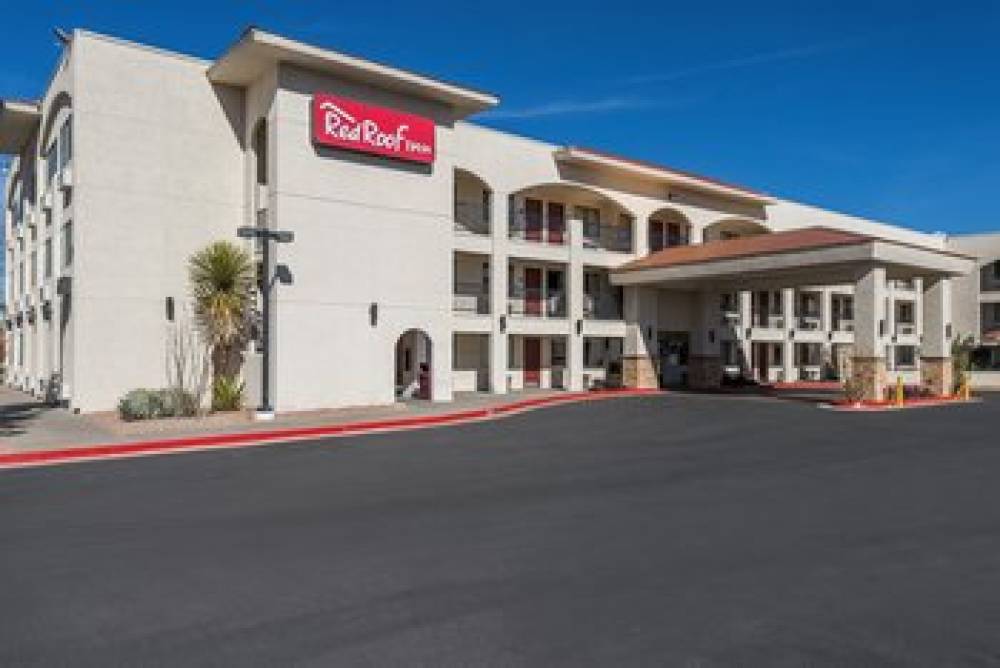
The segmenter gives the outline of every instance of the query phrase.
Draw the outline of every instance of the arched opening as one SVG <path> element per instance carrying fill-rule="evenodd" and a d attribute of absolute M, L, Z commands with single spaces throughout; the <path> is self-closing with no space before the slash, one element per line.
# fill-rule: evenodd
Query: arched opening
<path fill-rule="evenodd" d="M 624 252 L 633 252 L 634 217 L 628 209 L 599 191 L 574 184 L 553 183 L 533 185 L 511 194 L 508 209 L 508 233 L 512 239 L 561 245 L 569 242 L 569 220 L 578 220 L 582 222 L 582 244 L 584 248 Z"/>
<path fill-rule="evenodd" d="M 705 227 L 703 231 L 703 242 L 724 240 L 769 233 L 769 229 L 760 222 L 741 218 L 730 218 L 717 221 Z"/>
<path fill-rule="evenodd" d="M 419 329 L 411 329 L 404 332 L 395 343 L 395 393 L 397 400 L 406 400 L 417 399 L 428 400 L 432 399 L 432 341 L 427 333 Z"/>
<path fill-rule="evenodd" d="M 647 228 L 649 252 L 655 252 L 667 247 L 686 245 L 690 244 L 691 234 L 691 224 L 683 214 L 675 209 L 669 208 L 664 208 L 655 212 L 649 217 Z"/>
<path fill-rule="evenodd" d="M 492 217 L 492 191 L 485 181 L 473 173 L 457 167 L 454 171 L 453 194 L 453 215 L 455 231 L 459 233 L 489 235 L 491 231 Z"/>

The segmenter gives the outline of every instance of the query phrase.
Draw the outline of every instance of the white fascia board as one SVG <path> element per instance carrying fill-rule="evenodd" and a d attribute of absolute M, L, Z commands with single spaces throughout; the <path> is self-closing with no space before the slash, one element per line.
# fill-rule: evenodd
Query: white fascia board
<path fill-rule="evenodd" d="M 775 204 L 778 200 L 772 197 L 751 192 L 717 183 L 667 169 L 648 166 L 593 153 L 589 151 L 571 147 L 555 150 L 555 160 L 562 162 L 573 163 L 612 170 L 666 183 L 691 190 L 704 192 L 732 199 L 764 205 Z"/>

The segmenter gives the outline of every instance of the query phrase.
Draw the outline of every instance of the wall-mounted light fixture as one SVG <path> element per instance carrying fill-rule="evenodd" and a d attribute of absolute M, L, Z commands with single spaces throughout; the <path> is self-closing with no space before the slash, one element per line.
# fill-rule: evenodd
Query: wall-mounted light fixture
<path fill-rule="evenodd" d="M 369 319 L 371 327 L 376 327 L 378 322 L 378 305 L 376 302 L 372 302 L 369 306 Z"/>
<path fill-rule="evenodd" d="M 165 300 L 165 306 L 166 318 L 168 322 L 173 322 L 175 318 L 175 305 L 173 296 L 168 296 Z"/>
<path fill-rule="evenodd" d="M 499 319 L 499 328 L 501 333 L 505 333 L 507 328 L 507 319 L 506 315 L 501 315 Z"/>
<path fill-rule="evenodd" d="M 576 333 L 578 336 L 582 334 L 583 324 L 583 323 L 582 319 L 577 319 L 575 329 L 576 329 Z"/>
<path fill-rule="evenodd" d="M 716 339 L 715 334 L 715 330 L 711 328 L 708 332 L 708 338 L 709 342 L 714 344 Z"/>

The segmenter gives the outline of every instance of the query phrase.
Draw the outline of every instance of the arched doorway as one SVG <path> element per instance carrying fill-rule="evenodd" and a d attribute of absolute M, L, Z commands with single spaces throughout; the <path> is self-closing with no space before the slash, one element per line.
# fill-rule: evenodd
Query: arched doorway
<path fill-rule="evenodd" d="M 668 247 L 690 244 L 691 230 L 691 225 L 689 221 L 681 212 L 671 208 L 664 208 L 655 212 L 649 217 L 647 228 L 649 253 L 655 252 Z"/>
<path fill-rule="evenodd" d="M 404 332 L 395 343 L 395 395 L 398 400 L 422 399 L 427 400 L 432 399 L 432 342 L 427 333 L 419 329 L 411 329 Z"/>

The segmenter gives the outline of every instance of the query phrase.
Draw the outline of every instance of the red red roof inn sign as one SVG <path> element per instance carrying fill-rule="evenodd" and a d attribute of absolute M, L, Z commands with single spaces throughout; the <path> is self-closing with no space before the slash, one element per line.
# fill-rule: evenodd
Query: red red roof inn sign
<path fill-rule="evenodd" d="M 332 95 L 318 93 L 313 96 L 312 106 L 313 122 L 313 140 L 316 144 L 426 164 L 433 163 L 435 152 L 435 125 L 431 119 L 386 108 L 366 104 Z"/>

